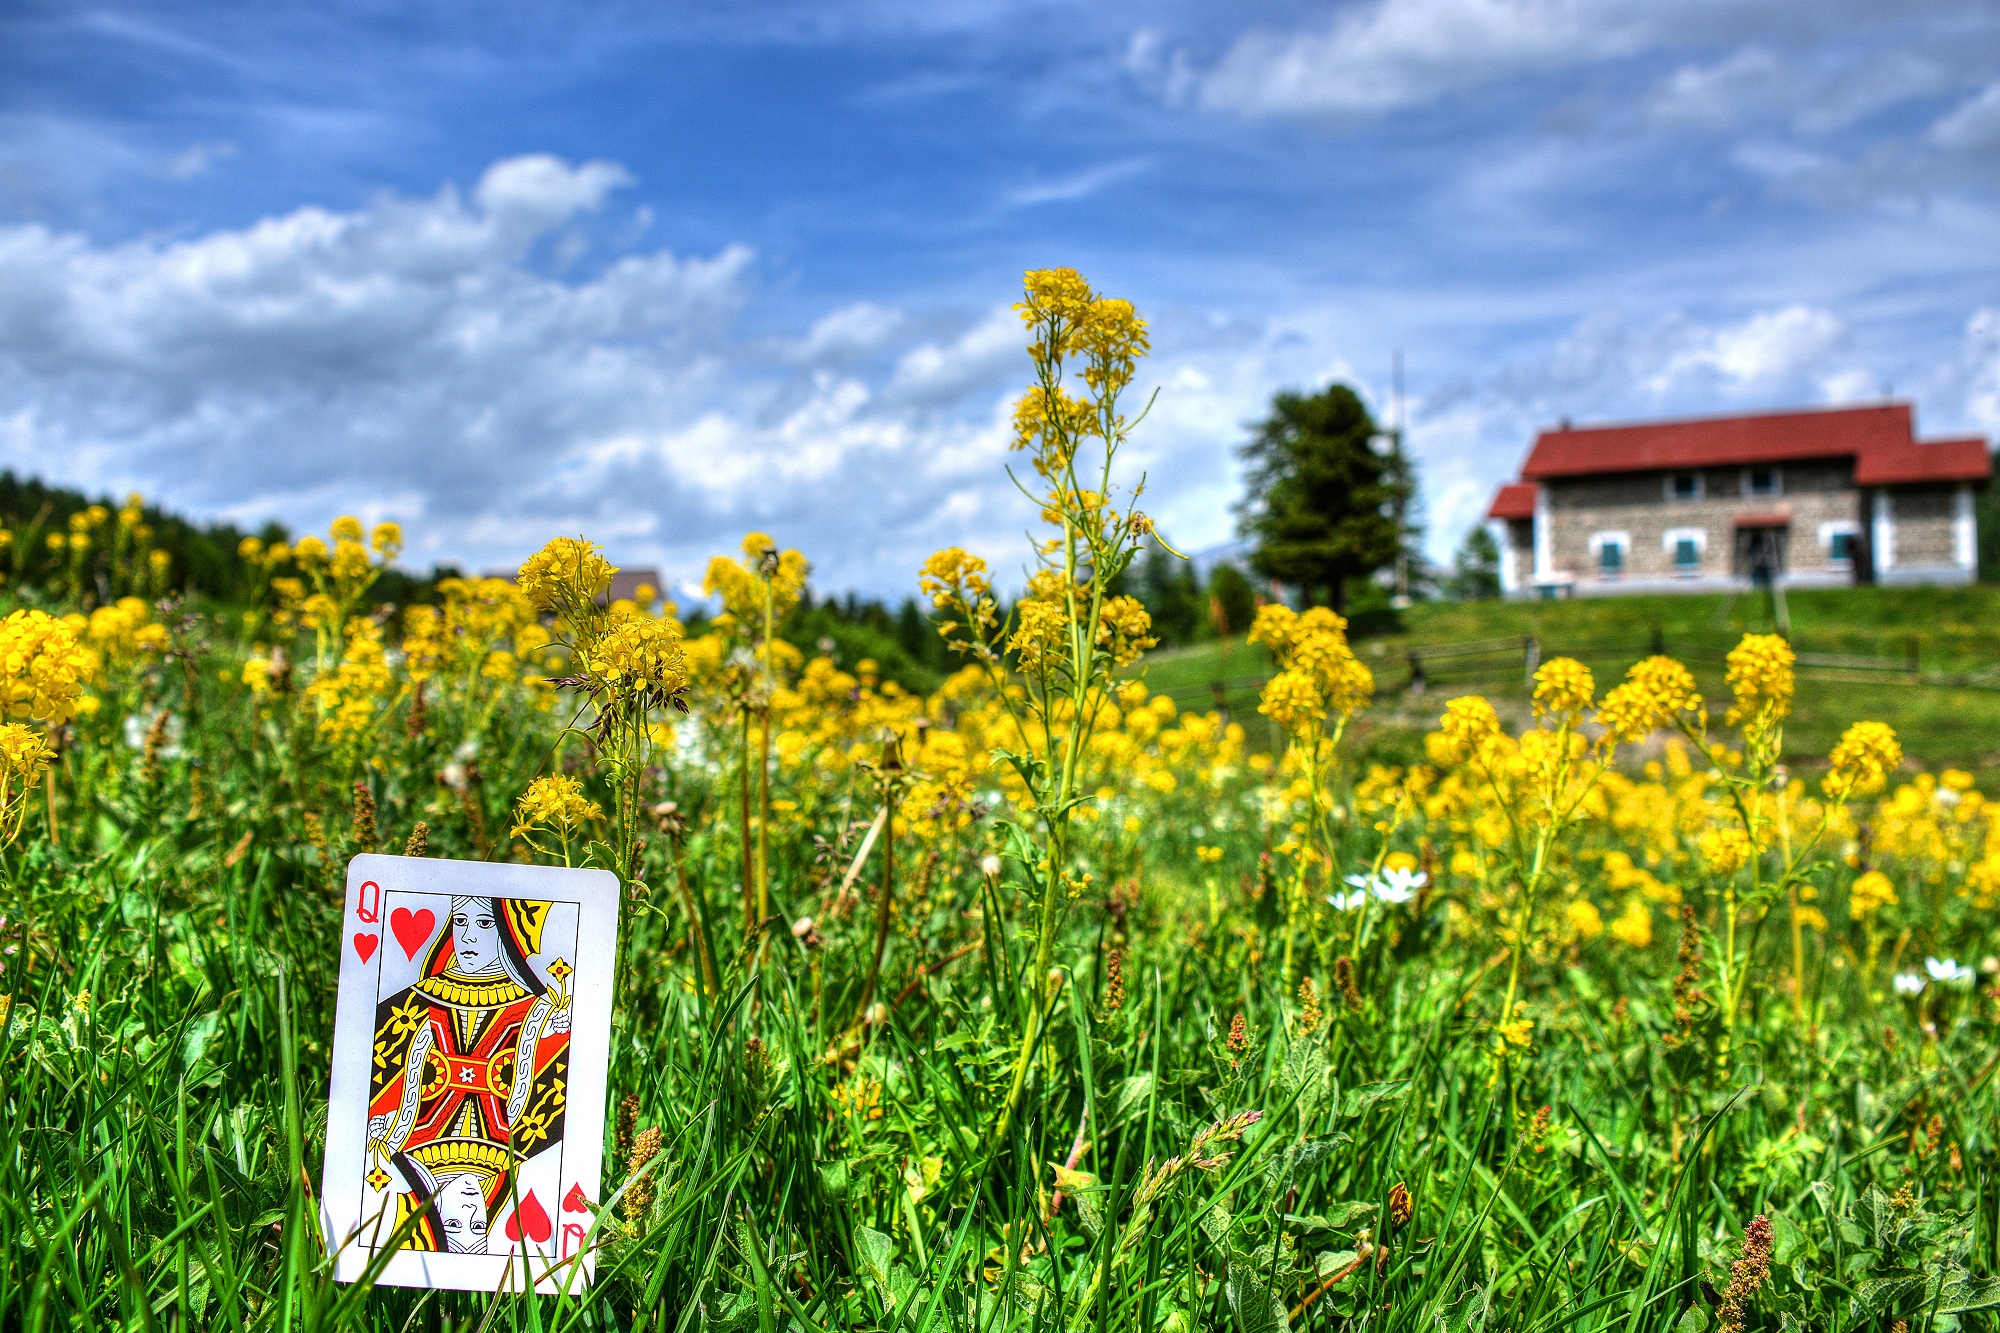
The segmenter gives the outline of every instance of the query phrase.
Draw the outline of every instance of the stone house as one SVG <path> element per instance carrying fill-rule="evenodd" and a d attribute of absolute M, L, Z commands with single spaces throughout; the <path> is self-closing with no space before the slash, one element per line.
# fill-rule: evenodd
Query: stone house
<path fill-rule="evenodd" d="M 1973 488 L 1988 481 L 1993 466 L 1984 438 L 1917 441 L 1910 404 L 1878 405 L 1593 427 L 1562 426 L 1539 434 L 1515 482 L 1501 487 L 1487 515 L 1500 546 L 1502 590 L 1510 597 L 1733 589 L 1772 581 L 1785 587 L 1972 582 L 1977 572 Z"/>

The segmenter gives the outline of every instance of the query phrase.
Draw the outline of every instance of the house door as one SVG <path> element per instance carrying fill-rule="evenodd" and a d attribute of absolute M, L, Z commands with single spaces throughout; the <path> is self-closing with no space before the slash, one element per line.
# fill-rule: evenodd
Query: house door
<path fill-rule="evenodd" d="M 1780 526 L 1745 526 L 1736 530 L 1735 569 L 1736 577 L 1748 579 L 1754 587 L 1768 587 L 1784 572 L 1788 529 Z"/>

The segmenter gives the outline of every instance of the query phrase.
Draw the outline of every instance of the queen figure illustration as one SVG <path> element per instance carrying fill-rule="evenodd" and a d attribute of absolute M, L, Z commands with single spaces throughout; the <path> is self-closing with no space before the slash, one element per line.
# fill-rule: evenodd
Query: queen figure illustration
<path fill-rule="evenodd" d="M 569 965 L 560 957 L 547 965 L 547 981 L 532 968 L 552 904 L 535 900 L 453 897 L 448 928 L 430 945 L 417 982 L 377 1006 L 369 1111 L 367 1184 L 396 1192 L 395 1226 L 409 1225 L 406 1249 L 481 1254 L 487 1250 L 489 1225 L 503 1208 L 519 1167 L 562 1141 L 570 1019 Z"/>

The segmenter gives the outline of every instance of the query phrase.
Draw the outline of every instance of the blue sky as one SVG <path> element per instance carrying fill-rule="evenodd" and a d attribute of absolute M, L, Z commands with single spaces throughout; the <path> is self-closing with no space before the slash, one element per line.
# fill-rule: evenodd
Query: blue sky
<path fill-rule="evenodd" d="M 927 550 L 959 542 L 1018 566 L 1026 515 L 1004 477 L 1006 404 L 1026 367 L 1006 306 L 1024 267 L 1070 263 L 1153 319 L 1158 406 L 1134 445 L 1155 513 L 1184 548 L 1226 541 L 1238 485 L 1234 448 L 1273 390 L 1347 379 L 1383 403 L 1392 349 L 1401 349 L 1435 555 L 1445 557 L 1542 424 L 1908 396 L 1926 432 L 2000 432 L 2000 10 L 1964 0 L 1802 5 L 1774 0 L 1418 0 L 1236 5 L 36 5 L 0 7 L 0 463 L 105 490 L 136 487 L 189 511 L 318 527 L 345 510 L 407 523 L 413 563 L 508 564 L 557 532 L 587 532 L 626 562 L 658 561 L 678 583 L 753 526 L 809 553 L 821 587 L 902 594 Z"/>

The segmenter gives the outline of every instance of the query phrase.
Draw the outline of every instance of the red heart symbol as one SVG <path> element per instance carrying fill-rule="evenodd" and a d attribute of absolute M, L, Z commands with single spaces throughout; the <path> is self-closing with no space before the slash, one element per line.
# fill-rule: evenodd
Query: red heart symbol
<path fill-rule="evenodd" d="M 529 1238 L 537 1244 L 546 1242 L 552 1234 L 551 1220 L 532 1191 L 518 1204 L 516 1211 L 509 1218 L 504 1232 L 510 1241 L 519 1242 L 524 1228 Z"/>
<path fill-rule="evenodd" d="M 364 932 L 355 934 L 353 940 L 357 953 L 364 964 L 370 960 L 378 945 L 378 936 L 373 933 Z"/>
<path fill-rule="evenodd" d="M 581 1190 L 580 1183 L 574 1183 L 564 1198 L 562 1207 L 564 1211 L 573 1212 L 587 1212 L 589 1207 L 587 1198 Z"/>
<path fill-rule="evenodd" d="M 421 909 L 413 913 L 407 909 L 398 907 L 392 912 L 390 920 L 392 931 L 408 957 L 412 959 L 432 933 L 436 920 L 434 913 L 429 909 Z"/>

